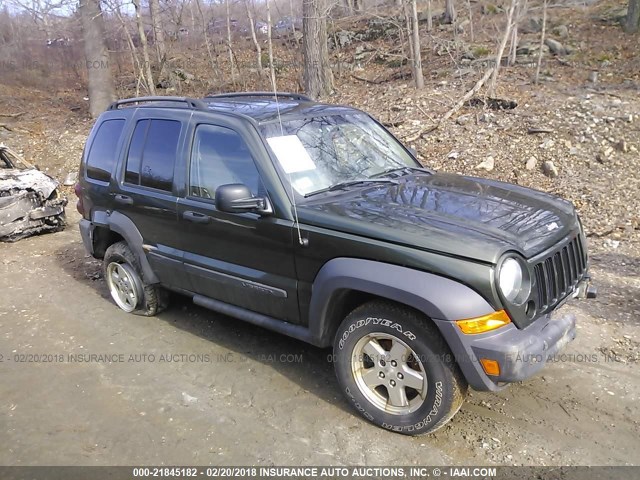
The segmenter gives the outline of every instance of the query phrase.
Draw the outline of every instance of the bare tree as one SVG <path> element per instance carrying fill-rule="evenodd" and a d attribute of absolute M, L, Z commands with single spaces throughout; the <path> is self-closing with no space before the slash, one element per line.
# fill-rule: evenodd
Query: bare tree
<path fill-rule="evenodd" d="M 195 0 L 196 5 L 201 23 L 206 48 L 209 58 L 212 70 L 213 73 L 221 79 L 221 81 L 224 81 L 224 76 L 221 71 L 218 67 L 218 64 L 209 37 L 207 29 L 207 23 L 205 18 L 203 14 L 202 8 L 199 0 Z"/>
<path fill-rule="evenodd" d="M 267 29 L 268 53 L 269 58 L 270 80 L 271 78 L 272 87 L 275 93 L 277 91 L 274 60 L 273 52 L 272 29 L 272 23 L 270 5 L 270 0 L 266 0 Z"/>
<path fill-rule="evenodd" d="M 80 0 L 79 7 L 83 30 L 85 60 L 87 68 L 90 115 L 95 118 L 106 109 L 109 104 L 115 100 L 115 93 L 113 77 L 110 69 L 108 52 L 105 42 L 105 31 L 103 18 L 99 0 Z"/>
<path fill-rule="evenodd" d="M 251 37 L 255 48 L 257 53 L 257 65 L 258 75 L 262 77 L 262 71 L 263 67 L 262 60 L 262 51 L 260 43 L 257 38 L 256 31 L 255 23 L 252 10 L 253 4 L 250 9 L 249 0 L 244 0 L 245 5 L 249 21 L 249 24 L 251 32 Z"/>
<path fill-rule="evenodd" d="M 543 17 L 539 48 L 535 77 L 534 78 L 534 82 L 536 85 L 539 81 L 539 77 L 543 52 L 544 43 L 545 39 L 546 28 L 547 14 L 547 0 L 544 0 L 543 7 Z"/>
<path fill-rule="evenodd" d="M 56 12 L 71 6 L 74 2 L 71 0 L 11 0 L 9 3 L 27 12 L 32 18 L 34 22 L 44 31 L 47 38 L 51 38 L 52 32 L 51 18 Z"/>
<path fill-rule="evenodd" d="M 454 0 L 445 0 L 445 4 L 444 23 L 450 24 L 455 22 L 456 18 L 457 18 Z"/>
<path fill-rule="evenodd" d="M 418 21 L 416 0 L 407 0 L 405 3 L 405 14 L 409 35 L 409 47 L 412 64 L 412 74 L 416 88 L 420 89 L 424 87 L 424 78 L 422 70 L 421 51 L 421 46 L 419 34 L 419 25 Z"/>
<path fill-rule="evenodd" d="M 158 76 L 160 76 L 166 59 L 166 55 L 165 38 L 161 15 L 159 0 L 149 0 L 149 6 L 153 29 L 156 52 L 158 57 L 159 71 Z"/>
<path fill-rule="evenodd" d="M 143 65 L 147 89 L 148 93 L 151 95 L 156 95 L 155 84 L 152 72 L 147 39 L 142 18 L 140 0 L 132 0 L 135 10 L 136 20 L 143 56 L 144 65 Z"/>
<path fill-rule="evenodd" d="M 304 72 L 303 77 L 305 90 L 311 97 L 317 97 L 331 93 L 333 86 L 333 77 L 329 61 L 327 38 L 327 26 L 326 22 L 327 8 L 325 0 L 303 0 L 303 58 Z"/>
<path fill-rule="evenodd" d="M 638 31 L 640 27 L 640 0 L 629 0 L 627 15 L 624 29 L 628 33 L 634 33 Z"/>
<path fill-rule="evenodd" d="M 475 38 L 474 31 L 473 12 L 472 11 L 471 1 L 467 0 L 467 6 L 469 17 L 469 24 L 470 30 L 469 28 L 470 37 L 470 41 L 472 42 L 476 41 L 474 39 L 474 36 Z"/>
<path fill-rule="evenodd" d="M 498 75 L 501 63 L 505 48 L 512 31 L 514 14 L 519 0 L 512 0 L 507 14 L 507 21 L 502 39 L 497 52 L 495 62 L 495 66 L 493 70 L 489 87 L 489 92 L 491 95 L 495 95 L 495 90 L 497 83 Z"/>
<path fill-rule="evenodd" d="M 231 22 L 229 4 L 229 0 L 225 0 L 226 17 L 227 39 L 227 47 L 229 55 L 230 66 L 231 74 L 231 80 L 234 86 L 236 85 L 236 67 L 234 59 L 234 53 L 232 47 Z"/>

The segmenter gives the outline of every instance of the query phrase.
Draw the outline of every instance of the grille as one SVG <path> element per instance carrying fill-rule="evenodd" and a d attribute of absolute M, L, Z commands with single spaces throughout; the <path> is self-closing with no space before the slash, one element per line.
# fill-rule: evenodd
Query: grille
<path fill-rule="evenodd" d="M 585 249 L 581 235 L 578 235 L 568 244 L 535 265 L 534 270 L 538 296 L 538 311 L 544 313 L 552 308 L 569 294 L 583 276 L 587 268 L 587 259 Z"/>

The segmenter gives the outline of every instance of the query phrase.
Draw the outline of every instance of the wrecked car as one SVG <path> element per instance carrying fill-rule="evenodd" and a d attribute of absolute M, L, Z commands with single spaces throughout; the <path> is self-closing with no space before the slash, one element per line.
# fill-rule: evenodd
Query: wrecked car
<path fill-rule="evenodd" d="M 65 225 L 65 206 L 68 200 L 58 192 L 58 182 L 24 160 L 15 152 L 0 143 L 0 241 L 11 242 L 33 235 L 49 231 L 58 231 L 63 229 Z"/>

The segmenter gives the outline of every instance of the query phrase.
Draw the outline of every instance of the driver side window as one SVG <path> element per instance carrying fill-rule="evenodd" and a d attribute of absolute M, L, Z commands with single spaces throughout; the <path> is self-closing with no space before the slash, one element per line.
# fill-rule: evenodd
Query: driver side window
<path fill-rule="evenodd" d="M 238 183 L 246 185 L 255 197 L 261 189 L 259 175 L 248 147 L 240 135 L 233 130 L 223 127 L 201 124 L 196 129 L 192 148 L 189 178 L 189 196 L 214 200 L 217 188 L 222 185 Z"/>

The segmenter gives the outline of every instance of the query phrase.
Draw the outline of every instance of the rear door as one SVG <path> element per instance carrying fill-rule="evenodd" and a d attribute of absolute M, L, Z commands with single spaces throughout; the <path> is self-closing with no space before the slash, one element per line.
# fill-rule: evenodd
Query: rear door
<path fill-rule="evenodd" d="M 118 181 L 117 186 L 111 193 L 114 207 L 133 221 L 143 238 L 144 249 L 154 271 L 162 283 L 171 287 L 183 289 L 188 287 L 183 271 L 182 254 L 179 248 L 179 225 L 177 219 L 177 197 L 174 182 L 174 171 L 183 161 L 186 131 L 191 111 L 178 109 L 159 111 L 155 109 L 140 108 L 134 116 L 129 134 L 128 146 L 124 153 L 124 159 L 117 174 Z"/>
<path fill-rule="evenodd" d="M 193 121 L 189 135 L 191 143 L 189 167 L 186 172 L 184 196 L 177 202 L 186 273 L 194 292 L 256 312 L 295 323 L 299 322 L 296 274 L 293 253 L 291 222 L 274 215 L 262 217 L 253 213 L 232 214 L 218 211 L 214 202 L 216 189 L 221 185 L 235 183 L 245 184 L 255 196 L 269 196 L 254 160 L 260 157 L 260 148 L 264 148 L 256 132 L 222 116 L 213 122 L 210 115 L 200 123 Z"/>

